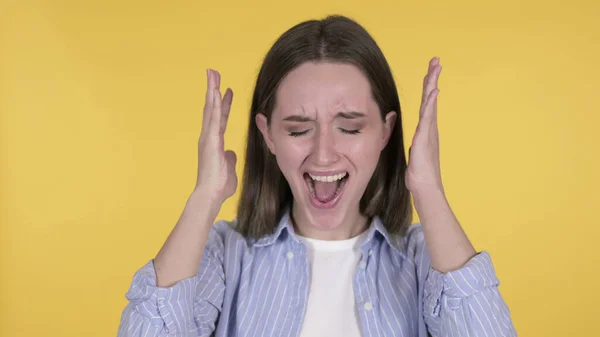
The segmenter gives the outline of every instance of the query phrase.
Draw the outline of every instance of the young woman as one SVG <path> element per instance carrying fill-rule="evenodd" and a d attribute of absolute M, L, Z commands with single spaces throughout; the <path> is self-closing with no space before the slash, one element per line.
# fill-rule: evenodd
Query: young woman
<path fill-rule="evenodd" d="M 268 52 L 258 76 L 250 112 L 246 159 L 237 219 L 230 223 L 222 221 L 213 224 L 223 202 L 236 191 L 235 153 L 224 150 L 224 135 L 233 95 L 229 88 L 221 97 L 219 72 L 207 70 L 208 86 L 200 141 L 197 183 L 180 218 L 157 257 L 137 272 L 127 296 L 129 303 L 122 315 L 118 336 L 340 336 L 516 336 L 509 311 L 498 290 L 498 280 L 488 253 L 476 252 L 453 214 L 445 196 L 440 173 L 437 115 L 438 80 L 441 69 L 438 58 L 432 59 L 425 78 L 419 124 L 411 145 L 409 165 L 405 159 L 400 106 L 396 86 L 385 57 L 371 36 L 357 23 L 345 17 L 335 16 L 304 22 L 285 32 Z M 422 223 L 411 226 L 411 193 Z"/>

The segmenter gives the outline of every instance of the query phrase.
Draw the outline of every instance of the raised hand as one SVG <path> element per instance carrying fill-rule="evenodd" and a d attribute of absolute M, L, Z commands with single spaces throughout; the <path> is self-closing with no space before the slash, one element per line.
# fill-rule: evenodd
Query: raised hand
<path fill-rule="evenodd" d="M 439 146 L 439 137 L 437 119 L 437 99 L 439 92 L 438 85 L 438 81 L 441 70 L 441 66 L 437 57 L 429 62 L 428 72 L 424 79 L 423 90 L 419 121 L 410 149 L 408 166 L 405 177 L 405 182 L 407 187 L 413 194 L 430 191 L 443 191 L 441 176 Z"/>
<path fill-rule="evenodd" d="M 198 145 L 198 170 L 196 186 L 189 198 L 179 220 L 154 260 L 154 266 L 156 273 L 157 285 L 161 287 L 169 287 L 184 279 L 189 278 L 197 274 L 210 230 L 220 210 L 222 203 L 228 198 L 234 194 L 237 186 L 237 176 L 235 171 L 236 155 L 231 151 L 224 151 L 224 136 L 233 96 L 232 90 L 228 89 L 222 99 L 220 91 L 220 76 L 218 72 L 211 70 L 207 70 L 208 82 L 202 124 L 202 129 Z"/>
<path fill-rule="evenodd" d="M 232 89 L 227 89 L 223 98 L 220 91 L 220 75 L 217 71 L 209 69 L 206 74 L 208 82 L 202 124 L 202 129 L 198 145 L 198 169 L 196 190 L 201 191 L 204 196 L 213 198 L 216 203 L 220 204 L 233 195 L 237 187 L 238 180 L 235 169 L 236 157 L 234 151 L 224 151 L 224 137 L 233 97 Z"/>

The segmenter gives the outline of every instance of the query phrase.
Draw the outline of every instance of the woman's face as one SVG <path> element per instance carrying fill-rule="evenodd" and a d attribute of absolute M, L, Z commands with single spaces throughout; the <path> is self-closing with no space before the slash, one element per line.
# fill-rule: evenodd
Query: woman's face
<path fill-rule="evenodd" d="M 321 62 L 303 64 L 288 74 L 279 85 L 276 101 L 269 126 L 264 115 L 258 114 L 256 121 L 271 152 L 276 156 L 279 167 L 288 182 L 294 197 L 293 214 L 298 226 L 303 225 L 304 235 L 326 238 L 335 237 L 337 232 L 349 234 L 359 218 L 359 202 L 376 167 L 381 152 L 387 143 L 395 122 L 395 112 L 388 112 L 384 124 L 378 106 L 372 97 L 370 84 L 366 76 L 354 65 L 336 63 Z"/>

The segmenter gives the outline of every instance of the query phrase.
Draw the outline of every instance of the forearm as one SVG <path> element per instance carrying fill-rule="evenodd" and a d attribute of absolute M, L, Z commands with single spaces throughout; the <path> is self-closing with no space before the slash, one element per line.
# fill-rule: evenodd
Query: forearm
<path fill-rule="evenodd" d="M 158 287 L 169 287 L 181 280 L 194 276 L 198 271 L 210 230 L 217 216 L 221 206 L 211 200 L 213 197 L 201 191 L 194 191 L 190 196 L 180 218 L 168 238 L 155 258 L 154 262 L 154 266 L 156 273 Z"/>
<path fill-rule="evenodd" d="M 441 272 L 446 272 L 458 269 L 462 266 L 476 254 L 475 250 L 455 216 L 450 207 L 443 191 L 441 190 L 434 190 L 423 193 L 414 193 L 413 196 L 414 203 L 421 222 L 428 251 L 431 257 L 432 267 Z"/>

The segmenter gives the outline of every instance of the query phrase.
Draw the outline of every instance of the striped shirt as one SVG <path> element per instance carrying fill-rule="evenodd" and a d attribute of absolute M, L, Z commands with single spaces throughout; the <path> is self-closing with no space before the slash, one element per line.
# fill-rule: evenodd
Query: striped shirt
<path fill-rule="evenodd" d="M 306 245 L 296 237 L 288 213 L 282 217 L 273 234 L 257 239 L 247 239 L 234 230 L 231 223 L 221 221 L 212 226 L 197 276 L 182 280 L 168 288 L 157 287 L 153 261 L 149 262 L 134 275 L 132 284 L 126 295 L 129 302 L 122 314 L 118 333 L 120 337 L 180 336 L 255 337 L 298 337 L 307 305 L 310 279 Z M 499 283 L 489 255 L 485 252 L 479 253 L 458 270 L 442 273 L 432 268 L 421 225 L 412 225 L 404 237 L 389 234 L 377 216 L 372 222 L 365 240 L 361 245 L 361 262 L 353 277 L 354 294 L 362 335 L 366 337 L 394 336 L 409 337 L 443 336 L 448 337 L 487 337 L 516 336 L 509 311 L 497 288 Z"/>

